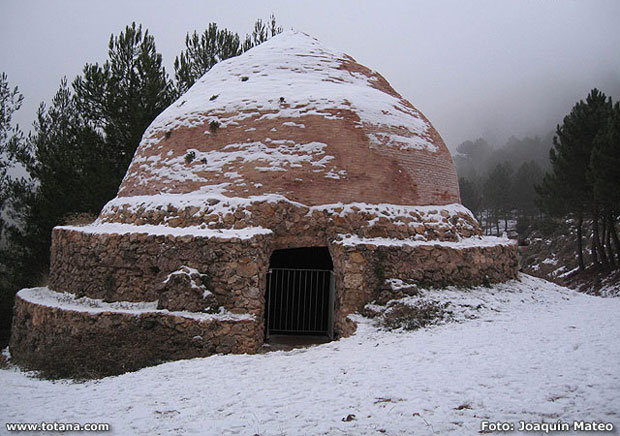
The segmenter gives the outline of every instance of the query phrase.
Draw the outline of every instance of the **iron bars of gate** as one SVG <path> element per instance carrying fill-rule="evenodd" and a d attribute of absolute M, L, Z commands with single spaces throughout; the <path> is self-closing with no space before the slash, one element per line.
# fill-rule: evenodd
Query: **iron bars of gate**
<path fill-rule="evenodd" d="M 332 270 L 277 268 L 271 268 L 267 274 L 266 313 L 266 336 L 277 334 L 302 335 L 327 335 L 331 340 L 333 337 L 334 278 Z"/>

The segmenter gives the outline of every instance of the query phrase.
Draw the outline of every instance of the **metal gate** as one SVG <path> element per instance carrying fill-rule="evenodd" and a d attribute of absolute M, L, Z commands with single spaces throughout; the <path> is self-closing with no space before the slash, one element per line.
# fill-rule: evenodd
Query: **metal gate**
<path fill-rule="evenodd" d="M 302 335 L 326 335 L 333 340 L 334 279 L 332 270 L 305 269 L 271 268 L 267 274 L 266 313 L 266 337 L 277 334 Z"/>

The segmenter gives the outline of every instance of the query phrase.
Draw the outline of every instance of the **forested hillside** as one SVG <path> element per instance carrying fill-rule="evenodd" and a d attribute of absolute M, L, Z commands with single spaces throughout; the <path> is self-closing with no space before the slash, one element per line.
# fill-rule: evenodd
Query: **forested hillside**
<path fill-rule="evenodd" d="M 556 281 L 595 293 L 609 288 L 610 277 L 616 277 L 615 271 L 620 265 L 620 242 L 618 236 L 618 223 L 620 216 L 620 104 L 594 88 L 584 101 L 578 101 L 554 132 L 542 138 L 511 138 L 505 145 L 492 147 L 485 139 L 464 142 L 458 146 L 454 158 L 458 173 L 462 201 L 479 219 L 487 234 L 509 233 L 511 237 L 518 238 L 523 247 L 523 266 L 526 271 Z"/>

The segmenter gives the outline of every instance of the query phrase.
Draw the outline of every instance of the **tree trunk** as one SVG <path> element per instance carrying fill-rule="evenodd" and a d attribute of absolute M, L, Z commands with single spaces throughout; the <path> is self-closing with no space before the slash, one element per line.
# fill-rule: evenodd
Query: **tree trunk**
<path fill-rule="evenodd" d="M 494 218 L 495 219 L 496 231 L 496 236 L 500 236 L 499 229 L 499 218 L 497 214 L 496 214 Z"/>
<path fill-rule="evenodd" d="M 489 235 L 490 233 L 489 226 L 490 228 L 490 222 L 489 211 L 488 208 L 485 212 L 485 222 L 484 229 L 485 235 Z"/>
<path fill-rule="evenodd" d="M 580 271 L 583 271 L 585 268 L 583 256 L 582 235 L 583 216 L 580 214 L 578 219 L 577 228 L 577 246 L 578 266 Z"/>
<path fill-rule="evenodd" d="M 609 266 L 604 250 L 602 248 L 600 238 L 599 225 L 598 220 L 599 216 L 598 205 L 594 207 L 592 225 L 593 230 L 592 243 L 593 256 L 595 259 L 595 263 L 599 263 L 598 262 L 599 255 L 601 262 L 602 266 L 607 269 Z M 594 254 L 596 249 L 596 255 Z"/>
<path fill-rule="evenodd" d="M 611 242 L 611 232 L 610 227 L 611 229 L 610 223 L 611 225 L 610 215 L 606 210 L 604 213 L 604 247 L 609 264 L 612 269 L 614 269 L 616 265 L 613 249 Z"/>
<path fill-rule="evenodd" d="M 591 239 L 591 250 L 592 262 L 594 265 L 598 265 L 599 263 L 598 253 L 597 249 L 597 245 L 595 242 L 594 223 L 594 219 L 592 224 L 593 228 L 593 233 Z"/>
<path fill-rule="evenodd" d="M 615 223 L 610 211 L 610 231 L 614 245 L 618 261 L 619 264 L 620 262 L 620 241 L 618 237 L 618 235 L 615 228 Z"/>

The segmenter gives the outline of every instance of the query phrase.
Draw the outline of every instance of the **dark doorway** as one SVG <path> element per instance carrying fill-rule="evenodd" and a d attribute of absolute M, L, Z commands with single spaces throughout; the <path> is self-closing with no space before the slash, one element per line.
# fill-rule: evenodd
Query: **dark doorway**
<path fill-rule="evenodd" d="M 322 336 L 333 337 L 333 307 L 334 295 L 333 264 L 327 247 L 308 247 L 274 251 L 270 259 L 270 267 L 267 278 L 266 301 L 266 338 L 273 335 Z"/>

